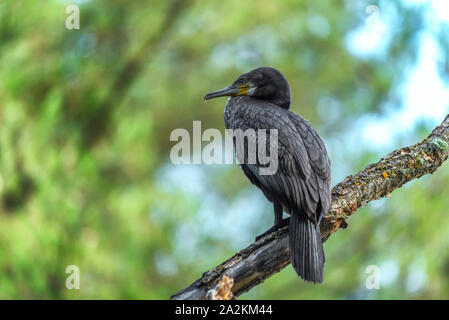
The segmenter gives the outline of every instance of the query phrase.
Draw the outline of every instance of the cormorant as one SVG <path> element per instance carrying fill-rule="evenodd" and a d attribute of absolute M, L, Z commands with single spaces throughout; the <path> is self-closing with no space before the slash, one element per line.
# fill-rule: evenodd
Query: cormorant
<path fill-rule="evenodd" d="M 301 116 L 290 111 L 290 89 L 287 79 L 277 70 L 270 67 L 261 67 L 239 76 L 232 85 L 220 90 L 206 94 L 205 100 L 229 95 L 224 114 L 225 125 L 227 129 L 267 129 L 278 129 L 278 170 L 272 175 L 263 175 L 259 173 L 260 163 L 251 164 L 244 162 L 240 165 L 248 179 L 259 188 L 274 206 L 274 226 L 262 235 L 273 231 L 289 223 L 289 238 L 290 256 L 293 268 L 302 279 L 317 283 L 322 283 L 325 258 L 319 227 L 321 219 L 328 211 L 331 203 L 330 180 L 330 163 L 324 143 L 310 123 Z M 283 207 L 290 213 L 290 218 L 282 219 Z"/>

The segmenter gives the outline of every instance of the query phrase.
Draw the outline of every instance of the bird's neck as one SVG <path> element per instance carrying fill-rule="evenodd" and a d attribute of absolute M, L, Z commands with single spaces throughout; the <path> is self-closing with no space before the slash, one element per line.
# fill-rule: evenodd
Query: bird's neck
<path fill-rule="evenodd" d="M 238 101 L 248 101 L 252 100 L 259 101 L 265 101 L 275 105 L 283 109 L 289 110 L 290 106 L 290 100 L 280 98 L 266 99 L 261 99 L 256 97 L 248 96 L 236 96 L 234 97 L 229 97 L 228 102 L 233 102 L 232 104 L 236 103 Z"/>
<path fill-rule="evenodd" d="M 268 101 L 273 104 L 283 109 L 289 110 L 290 106 L 290 100 L 288 100 L 280 98 L 273 98 L 275 99 L 267 100 Z"/>

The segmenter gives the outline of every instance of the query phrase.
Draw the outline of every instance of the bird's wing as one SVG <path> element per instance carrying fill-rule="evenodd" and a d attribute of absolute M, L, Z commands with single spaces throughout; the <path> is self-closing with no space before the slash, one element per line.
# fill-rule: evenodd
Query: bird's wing
<path fill-rule="evenodd" d="M 310 163 L 312 167 L 314 172 L 324 181 L 330 181 L 330 163 L 324 143 L 321 138 L 318 134 L 314 129 L 310 123 L 301 116 L 293 112 L 289 112 L 289 116 L 291 120 L 294 124 L 298 132 L 301 136 L 306 149 L 309 156 Z"/>
<path fill-rule="evenodd" d="M 262 189 L 266 195 L 270 195 L 269 199 L 281 201 L 292 209 L 299 209 L 314 221 L 318 221 L 321 214 L 317 212 L 317 208 L 320 203 L 320 184 L 317 179 L 321 172 L 315 172 L 316 165 L 313 164 L 307 148 L 308 144 L 304 139 L 296 125 L 289 115 L 290 112 L 267 103 L 267 107 L 260 103 L 255 107 L 254 105 L 250 107 L 240 106 L 237 116 L 234 117 L 233 125 L 233 129 L 278 129 L 278 169 L 274 175 L 262 175 L 259 170 L 261 167 L 258 163 L 254 164 L 244 164 L 243 169 L 250 180 Z M 315 152 L 311 157 L 316 157 Z"/>
<path fill-rule="evenodd" d="M 301 136 L 308 154 L 311 166 L 316 178 L 316 181 L 319 189 L 320 199 L 320 203 L 322 210 L 322 214 L 326 214 L 330 207 L 331 199 L 330 185 L 331 181 L 330 162 L 324 142 L 309 122 L 299 115 L 290 111 L 289 113 L 290 118 L 294 124 L 298 132 Z"/>

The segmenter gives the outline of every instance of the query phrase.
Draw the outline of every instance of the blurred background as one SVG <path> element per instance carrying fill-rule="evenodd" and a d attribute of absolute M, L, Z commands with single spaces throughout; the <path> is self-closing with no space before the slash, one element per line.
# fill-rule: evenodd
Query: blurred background
<path fill-rule="evenodd" d="M 259 190 L 252 186 L 236 165 L 175 165 L 170 162 L 170 132 L 179 127 L 192 132 L 192 120 L 202 120 L 202 129 L 216 128 L 224 132 L 223 113 L 225 98 L 203 103 L 203 94 L 230 85 L 238 75 L 260 66 L 274 66 L 288 78 L 292 92 L 292 110 L 305 116 L 323 137 L 329 151 L 333 170 L 333 185 L 396 148 L 420 141 L 445 117 L 449 108 L 449 0 L 354 1 L 350 0 L 294 1 L 212 1 L 38 0 L 0 0 L 0 298 L 87 299 L 166 299 L 198 278 L 203 273 L 246 246 L 273 223 L 272 207 Z M 327 259 L 323 285 L 312 285 L 299 280 L 290 265 L 240 298 L 245 299 L 449 299 L 449 167 L 446 162 L 433 176 L 426 176 L 361 209 L 348 219 L 349 227 L 334 234 L 324 245 Z M 81 278 L 79 291 L 65 288 L 67 265 L 78 265 Z M 66 7 L 72 3 L 80 8 L 80 29 L 66 29 Z M 367 268 L 373 264 L 380 269 L 380 290 L 366 289 Z"/>

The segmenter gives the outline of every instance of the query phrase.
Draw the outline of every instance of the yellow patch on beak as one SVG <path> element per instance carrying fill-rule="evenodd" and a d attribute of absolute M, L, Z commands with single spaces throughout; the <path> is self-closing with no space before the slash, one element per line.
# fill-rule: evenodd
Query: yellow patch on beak
<path fill-rule="evenodd" d="M 249 86 L 245 84 L 242 84 L 240 87 L 240 91 L 234 95 L 238 96 L 245 95 L 247 92 L 249 88 Z"/>

